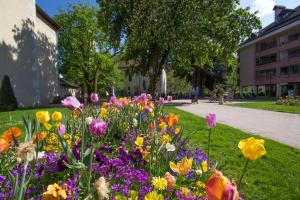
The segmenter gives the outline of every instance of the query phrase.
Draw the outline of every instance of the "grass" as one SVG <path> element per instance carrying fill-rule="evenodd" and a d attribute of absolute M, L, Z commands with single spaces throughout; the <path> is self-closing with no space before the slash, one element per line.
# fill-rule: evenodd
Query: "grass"
<path fill-rule="evenodd" d="M 278 199 L 298 200 L 300 196 L 300 150 L 276 142 L 268 139 L 263 138 L 265 141 L 265 146 L 267 153 L 264 157 L 259 160 L 250 162 L 246 173 L 243 180 L 243 184 L 239 186 L 239 191 L 244 195 L 245 199 L 265 200 Z M 212 131 L 211 154 L 211 158 L 218 162 L 218 168 L 228 177 L 237 180 L 242 172 L 245 160 L 237 146 L 239 141 L 250 136 L 249 134 L 234 128 L 220 124 L 219 123 Z M 191 146 L 198 147 L 206 151 L 207 147 L 207 141 L 208 131 L 206 127 L 204 119 L 195 115 L 182 111 L 172 107 L 165 107 L 166 111 L 179 114 L 180 118 L 179 126 L 181 126 L 185 136 L 190 137 Z M 65 113 L 70 112 L 63 108 L 44 108 L 38 109 L 19 110 L 12 112 L 4 112 L 0 113 L 0 133 L 10 126 L 10 116 L 12 116 L 13 124 L 23 129 L 22 116 L 27 116 L 34 117 L 37 110 L 48 110 L 49 112 L 58 111 Z M 258 136 L 256 138 L 262 138 Z"/>
<path fill-rule="evenodd" d="M 300 196 L 300 177 L 300 150 L 276 142 L 268 139 L 263 138 L 265 141 L 265 146 L 267 153 L 263 158 L 249 163 L 248 168 L 243 180 L 243 184 L 239 186 L 239 191 L 244 194 L 245 199 L 265 200 L 276 199 L 281 199 L 298 200 Z M 239 141 L 250 136 L 249 134 L 234 128 L 219 123 L 212 131 L 211 154 L 211 158 L 218 162 L 218 168 L 228 177 L 238 180 L 244 166 L 245 160 L 237 146 Z M 184 135 L 190 137 L 191 145 L 195 147 L 199 147 L 205 151 L 207 150 L 207 143 L 208 131 L 206 127 L 204 119 L 195 115 L 182 111 L 172 107 L 167 107 L 165 111 L 180 114 L 180 120 L 179 124 L 182 128 L 184 132 Z M 257 138 L 261 138 L 263 137 L 255 136 Z"/>
<path fill-rule="evenodd" d="M 274 103 L 276 102 L 253 102 L 249 103 L 241 103 L 227 104 L 225 105 L 231 106 L 242 107 L 246 108 L 250 108 L 266 110 L 281 112 L 290 113 L 300 114 L 300 106 L 279 105 L 278 105 Z"/>
<path fill-rule="evenodd" d="M 2 132 L 6 130 L 7 128 L 11 127 L 11 122 L 14 127 L 15 126 L 16 126 L 22 129 L 23 132 L 24 130 L 23 119 L 21 118 L 29 116 L 31 119 L 35 118 L 35 113 L 38 111 L 43 110 L 47 110 L 51 113 L 55 111 L 59 111 L 65 114 L 69 112 L 71 112 L 64 108 L 31 108 L 29 109 L 20 109 L 15 111 L 7 112 L 0 112 L 0 134 L 1 136 Z M 11 117 L 11 121 L 10 120 Z"/>

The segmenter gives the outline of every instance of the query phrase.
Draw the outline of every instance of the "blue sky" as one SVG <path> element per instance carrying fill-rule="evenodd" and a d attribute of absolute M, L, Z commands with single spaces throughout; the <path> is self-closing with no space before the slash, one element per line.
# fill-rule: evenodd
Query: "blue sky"
<path fill-rule="evenodd" d="M 288 8 L 294 8 L 299 5 L 300 5 L 300 0 L 240 0 L 240 6 L 243 7 L 250 7 L 251 11 L 253 12 L 257 10 L 259 11 L 258 17 L 259 17 L 262 22 L 263 27 L 264 27 L 274 21 L 274 14 L 272 8 L 273 10 L 274 5 L 284 5 Z M 38 5 L 42 7 L 50 16 L 54 16 L 58 12 L 58 8 L 61 7 L 65 7 L 70 3 L 78 3 L 80 2 L 89 4 L 93 5 L 97 5 L 96 0 L 36 0 Z"/>

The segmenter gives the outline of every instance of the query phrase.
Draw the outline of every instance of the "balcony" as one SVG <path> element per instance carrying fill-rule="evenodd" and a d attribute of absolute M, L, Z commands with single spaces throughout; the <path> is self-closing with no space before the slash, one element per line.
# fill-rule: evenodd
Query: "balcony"
<path fill-rule="evenodd" d="M 277 48 L 276 49 L 277 45 L 276 39 L 275 41 L 268 43 L 263 43 L 257 44 L 256 49 L 256 57 L 259 57 L 274 53 L 276 52 Z"/>
<path fill-rule="evenodd" d="M 300 39 L 296 39 L 298 40 L 294 40 L 286 43 L 281 44 L 279 48 L 280 51 L 284 51 L 294 48 L 300 47 Z"/>

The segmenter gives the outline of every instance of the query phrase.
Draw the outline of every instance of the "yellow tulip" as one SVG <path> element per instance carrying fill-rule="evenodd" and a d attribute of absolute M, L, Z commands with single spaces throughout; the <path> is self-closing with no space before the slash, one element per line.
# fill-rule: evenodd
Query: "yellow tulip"
<path fill-rule="evenodd" d="M 105 108 L 101 108 L 101 111 L 99 115 L 100 118 L 104 118 L 107 114 L 107 109 Z"/>
<path fill-rule="evenodd" d="M 47 111 L 40 111 L 36 112 L 36 117 L 39 122 L 39 123 L 43 124 L 49 121 L 50 119 L 49 112 Z"/>
<path fill-rule="evenodd" d="M 240 141 L 238 145 L 238 146 L 241 150 L 241 151 L 246 158 L 250 160 L 255 160 L 261 157 L 266 154 L 266 151 L 264 147 L 264 140 L 260 139 L 255 139 L 254 137 L 250 137 L 250 138 L 243 140 Z"/>
<path fill-rule="evenodd" d="M 136 139 L 135 143 L 138 147 L 142 147 L 143 145 L 143 137 L 138 136 Z"/>
<path fill-rule="evenodd" d="M 60 112 L 55 111 L 52 115 L 52 120 L 54 120 L 56 122 L 60 121 L 62 118 L 62 113 Z"/>
<path fill-rule="evenodd" d="M 174 162 L 170 162 L 169 164 L 171 169 L 172 169 L 172 171 L 176 172 L 182 175 L 185 175 L 189 173 L 192 167 L 193 159 L 193 158 L 186 159 L 188 158 L 186 157 L 184 157 L 181 161 L 176 164 Z"/>

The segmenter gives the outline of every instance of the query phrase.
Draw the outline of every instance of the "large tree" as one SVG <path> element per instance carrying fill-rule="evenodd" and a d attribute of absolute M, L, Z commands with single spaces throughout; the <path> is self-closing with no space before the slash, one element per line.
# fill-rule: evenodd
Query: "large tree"
<path fill-rule="evenodd" d="M 212 0 L 210 1 L 190 0 L 119 0 L 97 0 L 101 8 L 99 15 L 100 21 L 110 35 L 110 39 L 114 42 L 115 48 L 124 43 L 125 49 L 125 60 L 135 60 L 134 69 L 147 73 L 150 79 L 150 85 L 149 92 L 154 93 L 156 84 L 162 69 L 165 64 L 172 64 L 178 70 L 188 67 L 210 65 L 212 57 L 220 60 L 224 60 L 235 51 L 242 40 L 251 34 L 252 30 L 259 27 L 259 21 L 254 14 L 250 14 L 248 9 L 238 8 L 239 0 Z"/>
<path fill-rule="evenodd" d="M 54 18 L 61 27 L 58 39 L 59 63 L 61 67 L 60 69 L 62 73 L 66 75 L 68 79 L 81 84 L 83 89 L 83 92 L 89 94 L 94 91 L 98 92 L 114 82 L 115 86 L 120 86 L 121 74 L 112 55 L 111 47 L 109 44 L 107 35 L 103 33 L 97 19 L 98 8 L 92 7 L 83 4 L 71 5 L 65 10 L 60 10 L 59 14 Z"/>

